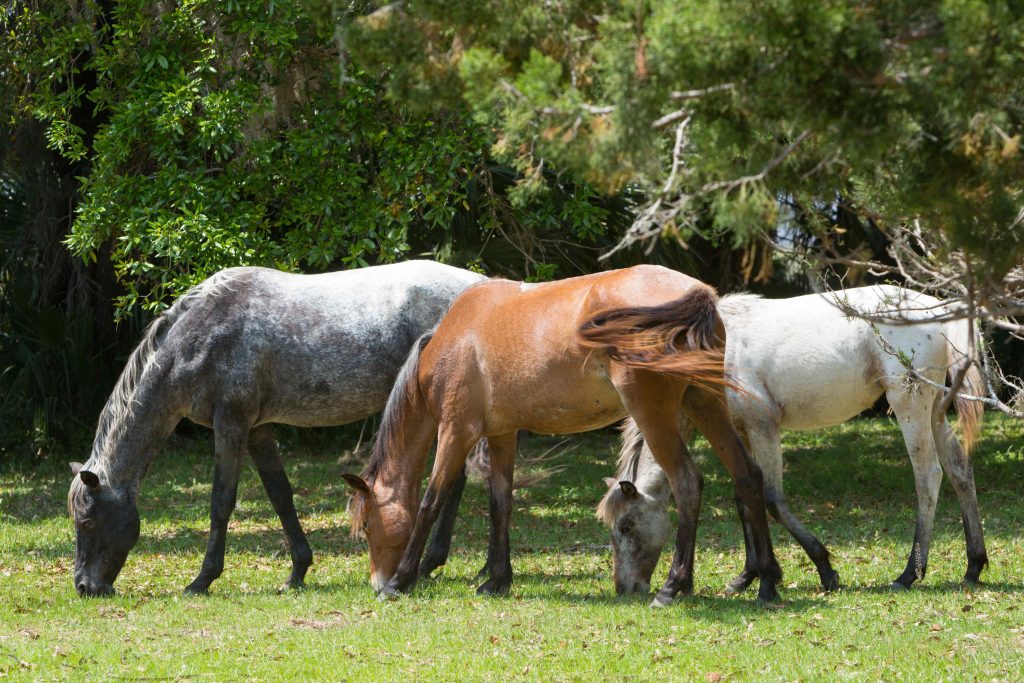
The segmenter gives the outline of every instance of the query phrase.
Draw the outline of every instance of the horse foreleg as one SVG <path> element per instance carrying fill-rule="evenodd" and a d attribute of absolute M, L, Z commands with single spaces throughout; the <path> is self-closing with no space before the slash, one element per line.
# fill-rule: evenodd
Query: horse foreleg
<path fill-rule="evenodd" d="M 249 454 L 254 463 L 268 497 L 282 524 L 292 561 L 291 575 L 282 588 L 301 588 L 313 557 L 312 552 L 298 518 L 294 504 L 294 494 L 280 458 L 273 429 L 270 425 L 263 425 L 253 429 L 249 436 Z"/>
<path fill-rule="evenodd" d="M 746 432 L 748 445 L 751 455 L 762 470 L 764 481 L 764 493 L 767 509 L 771 516 L 783 526 L 800 545 L 816 567 L 822 587 L 825 591 L 837 590 L 839 586 L 839 575 L 831 565 L 829 552 L 816 536 L 804 527 L 788 507 L 783 488 L 783 458 L 780 433 L 777 423 L 768 421 L 748 426 Z"/>
<path fill-rule="evenodd" d="M 933 435 L 943 469 L 949 477 L 960 503 L 966 542 L 968 563 L 964 581 L 968 583 L 978 583 L 981 573 L 988 561 L 978 505 L 972 460 L 965 452 L 946 420 L 945 416 L 937 411 L 940 400 L 933 406 L 932 425 Z"/>
<path fill-rule="evenodd" d="M 905 570 L 891 585 L 896 589 L 909 588 L 914 582 L 923 578 L 926 572 L 936 506 L 942 477 L 942 470 L 938 461 L 930 420 L 930 404 L 925 404 L 926 395 L 892 391 L 886 395 L 897 417 L 914 472 L 916 493 L 918 500 L 914 539 Z"/>
<path fill-rule="evenodd" d="M 419 564 L 431 530 L 460 473 L 464 468 L 469 449 L 479 439 L 479 434 L 454 433 L 450 426 L 442 425 L 432 473 L 419 508 L 410 538 L 393 576 L 380 592 L 381 599 L 412 591 L 415 586 L 419 571 Z"/>
<path fill-rule="evenodd" d="M 489 438 L 490 454 L 490 504 L 491 530 L 488 558 L 489 579 L 477 589 L 477 594 L 494 595 L 503 595 L 509 592 L 512 582 L 512 568 L 510 558 L 510 543 L 509 532 L 512 501 L 512 484 L 517 435 L 513 434 Z"/>
<path fill-rule="evenodd" d="M 764 495 L 764 479 L 760 468 L 750 456 L 732 425 L 723 394 L 695 387 L 690 387 L 684 396 L 683 407 L 689 417 L 708 441 L 732 477 L 745 538 L 753 551 L 754 562 L 760 581 L 758 596 L 761 601 L 775 601 L 779 599 L 777 584 L 781 579 L 782 573 L 775 556 L 768 527 Z"/>
<path fill-rule="evenodd" d="M 665 583 L 655 596 L 652 606 L 660 607 L 670 604 L 678 594 L 690 594 L 693 589 L 693 570 L 696 535 L 703 484 L 702 478 L 686 447 L 679 425 L 678 407 L 682 396 L 683 387 L 676 381 L 643 371 L 624 370 L 612 377 L 624 405 L 642 432 L 646 444 L 668 480 L 679 514 L 674 555 L 668 577 Z"/>
<path fill-rule="evenodd" d="M 215 467 L 211 498 L 210 529 L 206 553 L 198 577 L 185 589 L 185 593 L 202 594 L 207 592 L 210 585 L 223 572 L 227 527 L 229 518 L 236 504 L 238 482 L 242 458 L 246 449 L 248 427 L 242 429 L 237 421 L 229 421 L 218 416 L 214 418 L 215 441 Z"/>
<path fill-rule="evenodd" d="M 441 511 L 436 528 L 420 565 L 419 574 L 421 578 L 429 578 L 433 571 L 445 564 L 449 555 L 454 527 L 467 479 L 465 466 L 455 481 Z"/>

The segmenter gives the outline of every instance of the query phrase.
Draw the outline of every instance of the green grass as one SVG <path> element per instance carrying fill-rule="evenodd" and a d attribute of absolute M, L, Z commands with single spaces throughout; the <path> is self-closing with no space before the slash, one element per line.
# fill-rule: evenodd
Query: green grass
<path fill-rule="evenodd" d="M 516 493 L 512 535 L 516 581 L 509 599 L 477 598 L 472 578 L 484 559 L 487 526 L 486 499 L 480 485 L 468 486 L 450 564 L 407 599 L 381 604 L 371 593 L 364 545 L 349 538 L 340 473 L 357 467 L 339 464 L 336 450 L 286 452 L 300 514 L 317 557 L 304 592 L 276 594 L 290 567 L 278 524 L 251 468 L 244 474 L 239 508 L 232 518 L 225 572 L 208 597 L 184 597 L 180 591 L 198 571 L 205 543 L 212 464 L 207 440 L 172 443 L 155 463 L 142 490 L 142 537 L 117 582 L 117 597 L 80 600 L 71 586 L 73 536 L 64 505 L 69 475 L 62 463 L 29 472 L 8 466 L 0 474 L 0 675 L 26 679 L 227 680 L 325 679 L 390 680 L 587 680 L 607 678 L 649 680 L 1021 679 L 1024 671 L 1024 425 L 991 417 L 974 459 L 990 560 L 982 586 L 965 591 L 958 583 L 966 566 L 963 536 L 953 490 L 944 483 L 927 579 L 911 591 L 893 594 L 886 586 L 904 567 L 913 531 L 913 477 L 896 426 L 888 420 L 864 420 L 814 434 L 787 436 L 787 486 L 791 507 L 831 550 L 844 587 L 832 595 L 819 594 L 814 567 L 779 525 L 772 528 L 784 574 L 782 606 L 757 607 L 752 594 L 725 597 L 720 590 L 742 565 L 740 534 L 727 475 L 713 456 L 703 456 L 706 489 L 697 546 L 696 595 L 663 610 L 650 610 L 645 600 L 618 599 L 612 587 L 607 536 L 592 514 L 614 460 L 615 440 L 609 432 L 572 438 L 566 472 L 535 488 Z M 538 453 L 558 440 L 538 437 L 527 440 L 524 451 Z M 660 582 L 667 572 L 667 555 L 654 578 Z"/>

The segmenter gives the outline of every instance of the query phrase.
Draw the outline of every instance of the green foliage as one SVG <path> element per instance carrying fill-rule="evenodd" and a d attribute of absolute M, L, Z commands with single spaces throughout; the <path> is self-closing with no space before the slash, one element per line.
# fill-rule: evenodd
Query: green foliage
<path fill-rule="evenodd" d="M 371 65 L 386 64 L 396 83 L 416 80 L 421 93 L 434 81 L 433 101 L 448 102 L 460 95 L 491 133 L 497 158 L 525 172 L 543 163 L 574 170 L 608 191 L 633 182 L 649 193 L 660 192 L 668 172 L 675 126 L 690 117 L 674 194 L 713 196 L 690 209 L 720 214 L 704 224 L 732 231 L 733 243 L 748 241 L 758 230 L 775 226 L 766 207 L 783 193 L 804 208 L 828 205 L 838 195 L 873 220 L 891 223 L 919 220 L 978 258 L 996 279 L 1024 257 L 1024 226 L 1018 218 L 1024 161 L 1020 148 L 1024 110 L 1024 7 L 1015 2 L 899 2 L 876 0 L 867 3 L 713 0 L 708 2 L 567 0 L 553 7 L 503 0 L 487 4 L 487 12 L 474 14 L 477 2 L 457 0 L 444 3 L 409 3 L 364 29 L 368 41 L 355 52 Z M 397 28 L 419 46 L 413 58 L 372 38 Z M 681 109 L 678 117 L 656 127 L 655 121 Z"/>
<path fill-rule="evenodd" d="M 88 162 L 68 246 L 77 255 L 93 261 L 109 249 L 116 275 L 125 290 L 116 303 L 119 316 L 141 308 L 158 311 L 175 295 L 221 268 L 244 263 L 307 271 L 393 261 L 409 253 L 410 242 L 432 242 L 443 251 L 457 212 L 469 210 L 467 185 L 486 172 L 487 137 L 464 109 L 427 113 L 383 98 L 380 82 L 340 62 L 332 23 L 314 20 L 301 2 L 201 1 L 157 6 L 138 0 L 115 4 L 107 15 L 103 4 L 86 3 L 84 12 L 61 6 L 28 6 L 13 20 L 12 33 L 20 42 L 8 52 L 23 93 L 14 110 L 45 122 L 47 144 L 67 159 Z M 493 206 L 480 208 L 495 219 L 480 227 L 484 233 L 514 223 L 527 231 L 570 220 L 577 239 L 591 240 L 604 234 L 604 212 L 592 203 L 593 191 L 566 198 L 538 172 L 511 186 L 510 198 L 491 193 L 483 197 Z M 93 109 L 93 130 L 87 132 L 75 119 L 82 106 Z M 538 262 L 538 272 L 552 273 L 556 267 Z"/>

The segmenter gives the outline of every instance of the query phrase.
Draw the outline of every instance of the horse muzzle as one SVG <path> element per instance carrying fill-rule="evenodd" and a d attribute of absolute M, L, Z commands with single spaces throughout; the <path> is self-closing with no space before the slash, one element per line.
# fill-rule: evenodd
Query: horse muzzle
<path fill-rule="evenodd" d="M 76 577 L 75 582 L 75 586 L 78 593 L 81 597 L 95 597 L 110 596 L 115 594 L 115 590 L 111 583 L 105 582 L 98 582 L 92 581 L 84 577 L 80 578 Z"/>

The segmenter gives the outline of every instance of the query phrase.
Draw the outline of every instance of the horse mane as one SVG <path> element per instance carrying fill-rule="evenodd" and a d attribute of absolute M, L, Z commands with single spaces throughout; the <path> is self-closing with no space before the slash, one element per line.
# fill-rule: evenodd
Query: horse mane
<path fill-rule="evenodd" d="M 242 269 L 229 269 L 220 272 L 192 287 L 159 316 L 148 325 L 139 344 L 132 352 L 114 388 L 101 411 L 89 462 L 93 467 L 105 465 L 100 459 L 107 453 L 109 443 L 123 436 L 136 405 L 135 394 L 142 380 L 155 363 L 155 356 L 170 329 L 192 306 L 197 299 L 206 295 L 217 294 L 237 277 Z"/>
<path fill-rule="evenodd" d="M 394 446 L 400 439 L 402 426 L 406 421 L 408 408 L 418 401 L 419 389 L 417 378 L 421 353 L 436 331 L 435 327 L 418 338 L 411 349 L 396 378 L 381 417 L 381 423 L 374 441 L 369 458 L 360 475 L 367 484 L 371 485 L 394 450 Z M 354 491 L 348 503 L 347 510 L 350 520 L 350 531 L 353 536 L 358 535 L 365 516 L 366 492 Z"/>
<path fill-rule="evenodd" d="M 635 481 L 644 442 L 643 434 L 634 420 L 630 419 L 624 422 L 621 428 L 621 444 L 617 460 L 616 479 L 622 480 Z M 624 502 L 624 497 L 619 486 L 609 488 L 597 506 L 596 515 L 603 525 L 610 528 L 621 512 Z"/>

